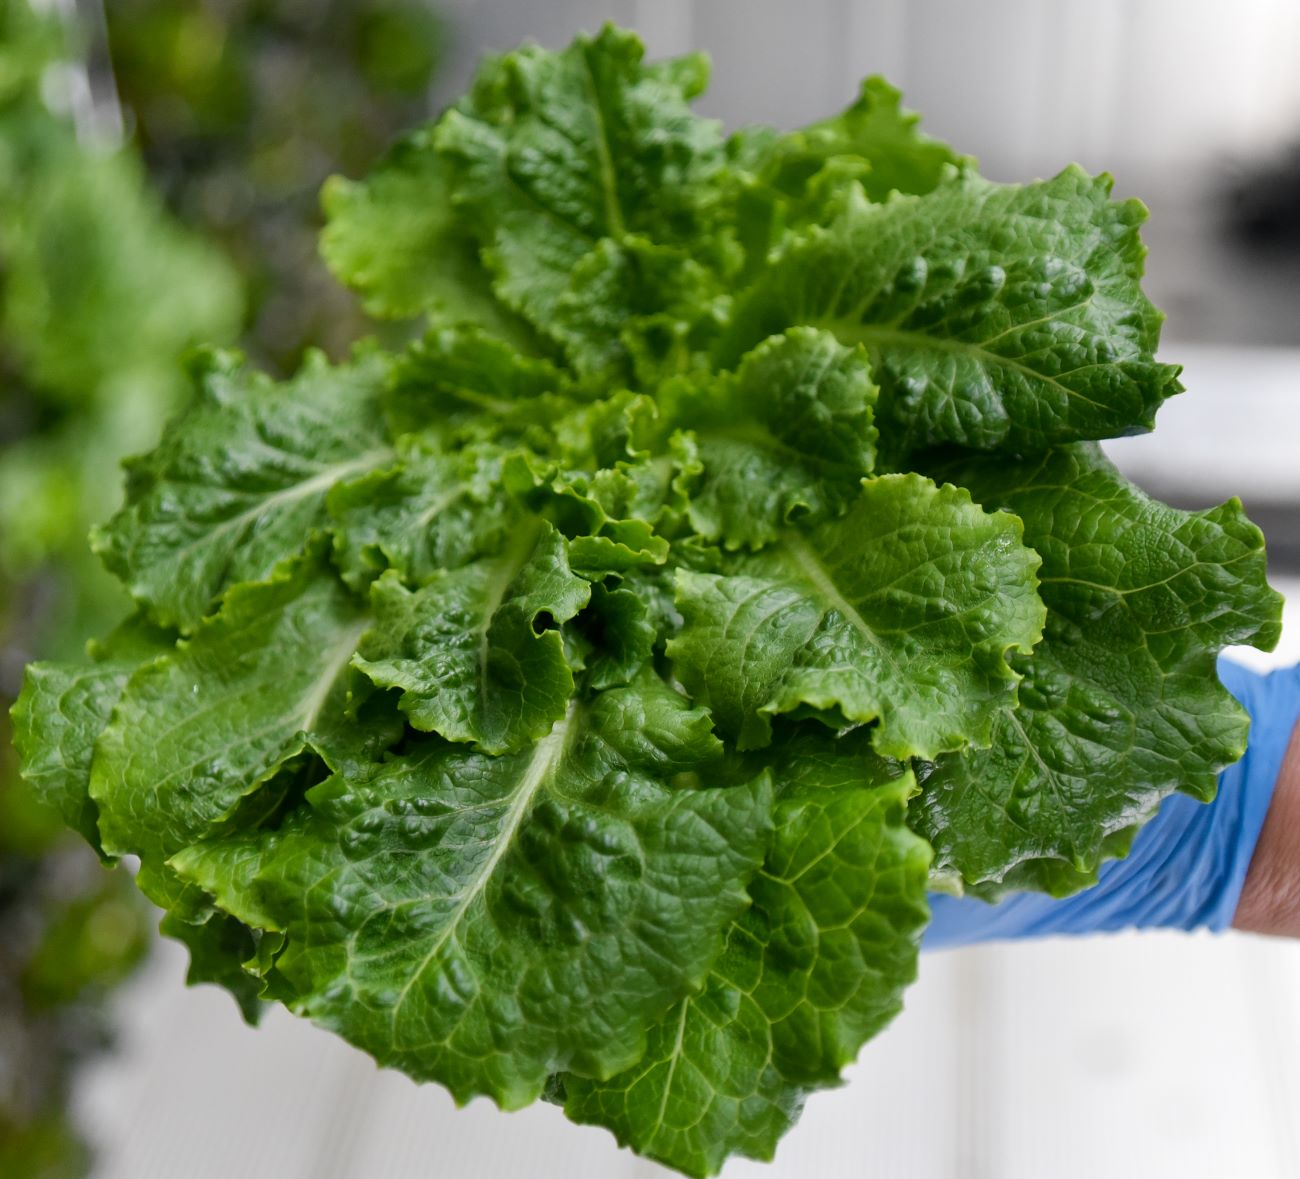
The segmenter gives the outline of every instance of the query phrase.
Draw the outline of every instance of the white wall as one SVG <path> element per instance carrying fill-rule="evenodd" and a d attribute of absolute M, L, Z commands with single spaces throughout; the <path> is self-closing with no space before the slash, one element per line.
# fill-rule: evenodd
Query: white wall
<path fill-rule="evenodd" d="M 1293 0 L 974 0 L 519 0 L 441 0 L 460 33 L 457 63 L 444 79 L 445 94 L 459 92 L 474 57 L 486 47 L 505 48 L 528 36 L 559 45 L 579 28 L 593 29 L 609 18 L 641 29 L 655 55 L 703 47 L 715 60 L 715 83 L 703 109 L 732 123 L 759 120 L 790 126 L 824 115 L 850 98 L 858 77 L 879 71 L 904 88 L 910 105 L 925 112 L 928 127 L 981 157 L 986 173 L 1006 179 L 1051 173 L 1070 160 L 1116 172 L 1124 188 L 1195 182 L 1195 165 L 1300 135 L 1300 5 Z"/>

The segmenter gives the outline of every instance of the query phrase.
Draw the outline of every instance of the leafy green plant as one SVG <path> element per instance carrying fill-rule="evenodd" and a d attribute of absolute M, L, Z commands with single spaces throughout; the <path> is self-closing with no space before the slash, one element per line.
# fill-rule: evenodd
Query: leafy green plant
<path fill-rule="evenodd" d="M 1215 677 L 1214 653 L 1227 643 L 1273 644 L 1280 624 L 1259 534 L 1234 504 L 1190 514 L 1151 501 L 1110 467 L 1094 440 L 1148 428 L 1179 373 L 1154 358 L 1161 317 L 1140 292 L 1142 208 L 1076 168 L 1024 187 L 988 183 L 967 159 L 925 136 L 878 78 L 844 114 L 790 135 L 754 128 L 730 136 L 689 109 L 708 73 L 700 57 L 646 64 L 637 38 L 612 28 L 556 54 L 530 47 L 485 61 L 467 97 L 400 143 L 366 180 L 328 185 L 324 255 L 374 314 L 428 318 L 424 338 L 397 354 L 366 345 L 338 367 L 314 356 L 290 382 L 272 383 L 232 354 L 210 353 L 193 366 L 199 399 L 129 471 L 126 506 L 94 538 L 139 609 L 82 664 L 35 664 L 13 716 L 27 778 L 104 856 L 139 855 L 139 881 L 192 951 L 192 979 L 224 982 L 250 1013 L 276 999 L 413 1077 L 514 1109 L 541 1096 L 688 1174 L 709 1174 L 732 1153 L 768 1158 L 810 1092 L 829 1084 L 896 1012 L 915 973 L 929 887 L 1066 892 L 1085 886 L 1172 790 L 1210 797 L 1218 768 L 1243 752 L 1247 719 Z"/>

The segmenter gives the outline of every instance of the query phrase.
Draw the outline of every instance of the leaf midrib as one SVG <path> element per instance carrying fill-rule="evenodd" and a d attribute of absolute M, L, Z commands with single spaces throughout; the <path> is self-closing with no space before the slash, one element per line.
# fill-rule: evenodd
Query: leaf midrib
<path fill-rule="evenodd" d="M 394 449 L 387 447 L 370 451 L 349 461 L 321 468 L 311 477 L 283 488 L 256 502 L 250 507 L 234 516 L 230 517 L 173 551 L 178 556 L 183 556 L 232 529 L 239 529 L 279 506 L 305 498 L 318 491 L 326 491 L 349 475 L 368 471 L 395 457 Z"/>
<path fill-rule="evenodd" d="M 322 665 L 321 673 L 314 682 L 311 692 L 305 699 L 301 722 L 298 727 L 300 731 L 311 732 L 320 718 L 321 713 L 340 675 L 344 673 L 357 649 L 362 635 L 370 623 L 370 618 L 365 616 L 346 631 L 341 639 L 329 648 L 329 653 Z"/>
<path fill-rule="evenodd" d="M 486 708 L 488 693 L 488 670 L 491 644 L 490 637 L 492 622 L 503 603 L 507 592 L 535 549 L 538 537 L 538 529 L 524 529 L 509 549 L 493 562 L 490 578 L 484 596 L 484 606 L 480 623 L 477 629 L 478 647 L 477 668 L 480 706 Z"/>
<path fill-rule="evenodd" d="M 837 612 L 870 644 L 880 650 L 893 663 L 893 659 L 887 647 L 858 611 L 841 593 L 818 558 L 801 535 L 788 531 L 783 538 L 784 547 L 794 562 L 796 572 L 814 592 L 824 606 Z"/>
<path fill-rule="evenodd" d="M 601 104 L 601 94 L 588 53 L 584 51 L 581 55 L 584 68 L 584 81 L 587 87 L 596 124 L 594 146 L 600 171 L 608 236 L 617 241 L 625 236 L 626 228 L 618 192 L 616 176 L 605 114 Z"/>
<path fill-rule="evenodd" d="M 473 903 L 484 892 L 500 862 L 510 849 L 519 830 L 531 809 L 534 799 L 551 772 L 561 761 L 567 749 L 571 733 L 575 727 L 576 701 L 571 701 L 564 717 L 557 721 L 550 732 L 535 745 L 532 756 L 522 774 L 490 853 L 465 887 L 455 908 L 449 916 L 441 932 L 402 988 L 392 1009 L 392 1020 L 394 1025 L 412 989 L 456 931 Z"/>

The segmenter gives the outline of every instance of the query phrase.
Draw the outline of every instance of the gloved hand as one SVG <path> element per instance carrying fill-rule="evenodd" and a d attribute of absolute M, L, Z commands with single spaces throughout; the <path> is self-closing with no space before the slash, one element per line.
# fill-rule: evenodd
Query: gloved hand
<path fill-rule="evenodd" d="M 1063 900 L 1030 893 L 1012 895 L 995 906 L 973 898 L 932 897 L 933 918 L 922 947 L 931 950 L 989 941 L 1056 935 L 1076 935 L 1133 928 L 1226 929 L 1231 924 L 1300 707 L 1300 665 L 1260 675 L 1223 658 L 1219 663 L 1220 678 L 1253 718 L 1245 757 L 1220 773 L 1217 799 L 1209 806 L 1179 794 L 1165 800 L 1158 813 L 1136 837 L 1129 858 L 1104 865 L 1097 886 Z"/>

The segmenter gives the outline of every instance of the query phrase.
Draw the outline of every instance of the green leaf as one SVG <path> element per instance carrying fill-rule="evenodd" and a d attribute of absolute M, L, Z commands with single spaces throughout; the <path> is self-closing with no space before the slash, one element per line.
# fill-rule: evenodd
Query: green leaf
<path fill-rule="evenodd" d="M 763 344 L 746 356 L 737 372 L 703 386 L 683 381 L 665 391 L 665 420 L 691 430 L 696 448 L 685 485 L 689 498 L 687 513 L 692 527 L 708 541 L 721 540 L 727 548 L 758 548 L 775 540 L 782 529 L 799 520 L 815 521 L 843 512 L 858 495 L 860 480 L 874 469 L 876 432 L 871 420 L 876 394 L 863 348 L 844 348 L 831 333 L 798 327 Z"/>
<path fill-rule="evenodd" d="M 367 780 L 335 778 L 313 791 L 281 829 L 191 848 L 174 859 L 182 874 L 211 891 L 219 905 L 252 926 L 285 934 L 273 972 L 294 994 L 293 1007 L 415 1079 L 439 1081 L 460 1101 L 485 1093 L 507 1109 L 538 1097 L 549 1074 L 560 1069 L 607 1077 L 641 1057 L 647 1024 L 704 979 L 724 927 L 745 905 L 744 883 L 761 860 L 771 826 L 766 778 L 744 787 L 700 788 L 672 779 L 702 773 L 721 755 L 704 715 L 652 678 L 576 706 L 534 748 L 498 759 L 433 740 L 378 767 Z"/>
<path fill-rule="evenodd" d="M 244 964 L 257 954 L 257 938 L 249 927 L 213 907 L 210 898 L 194 884 L 183 880 L 166 864 L 149 857 L 142 861 L 136 879 L 141 891 L 165 913 L 159 926 L 161 933 L 184 944 L 191 958 L 185 979 L 188 985 L 214 984 L 222 987 L 234 998 L 246 1022 L 253 1026 L 259 1022 L 265 1006 L 260 998 L 263 981 L 247 970 Z"/>
<path fill-rule="evenodd" d="M 141 623 L 127 623 L 102 644 L 93 644 L 94 661 L 85 665 L 65 663 L 37 663 L 27 666 L 22 691 L 11 712 L 14 745 L 19 754 L 23 776 L 40 800 L 58 811 L 66 825 L 82 836 L 101 855 L 97 807 L 89 794 L 91 767 L 95 744 L 133 671 L 142 664 L 173 649 L 174 637 Z"/>
<path fill-rule="evenodd" d="M 489 276 L 479 260 L 478 246 L 452 205 L 450 169 L 432 148 L 433 128 L 426 126 L 399 140 L 364 180 L 354 181 L 333 175 L 321 190 L 326 223 L 320 238 L 321 255 L 336 277 L 359 294 L 368 313 L 383 318 L 410 318 L 424 314 L 448 324 L 469 323 L 517 343 L 530 340 L 530 333 L 492 294 Z"/>
<path fill-rule="evenodd" d="M 584 683 L 589 690 L 602 690 L 630 683 L 651 658 L 659 633 L 644 597 L 632 588 L 608 588 L 599 583 L 592 585 L 590 607 L 576 619 L 576 627 L 584 642 Z"/>
<path fill-rule="evenodd" d="M 860 159 L 867 166 L 857 179 L 872 201 L 883 201 L 895 192 L 922 196 L 934 190 L 954 167 L 969 166 L 973 161 L 919 131 L 919 116 L 901 106 L 901 92 L 877 75 L 864 79 L 859 98 L 842 113 L 779 138 L 765 162 L 765 172 L 775 188 L 792 196 L 805 197 L 810 187 L 833 161 Z"/>
<path fill-rule="evenodd" d="M 868 480 L 847 515 L 804 532 L 789 530 L 769 550 L 728 561 L 723 574 L 679 571 L 677 604 L 686 622 L 668 648 L 677 673 L 692 695 L 712 709 L 720 728 L 744 750 L 767 744 L 773 714 L 817 715 L 835 727 L 878 721 L 873 743 L 880 753 L 892 757 L 927 756 L 972 744 L 988 745 L 997 714 L 1014 707 L 1017 676 L 1006 664 L 1008 650 L 1030 651 L 1042 632 L 1043 608 L 1035 589 L 1036 555 L 1021 544 L 1021 522 L 1008 514 L 986 514 L 961 488 L 937 486 L 917 475 L 891 475 Z"/>
<path fill-rule="evenodd" d="M 1019 710 L 998 718 L 992 749 L 946 757 L 921 772 L 924 790 L 913 805 L 913 825 L 936 846 L 936 868 L 960 873 L 970 885 L 998 885 L 1015 869 L 1018 886 L 1074 892 L 1096 871 L 1107 837 L 1151 816 L 1159 800 L 1178 788 L 1206 800 L 1213 796 L 1217 772 L 1244 752 L 1248 717 L 1217 679 L 1214 656 L 1225 645 L 1247 643 L 1270 649 L 1279 636 L 1281 598 L 1267 586 L 1263 538 L 1234 501 L 1205 512 L 1180 512 L 1152 500 L 1124 480 L 1095 447 L 1083 444 L 1022 461 L 962 459 L 940 469 L 943 477 L 959 479 L 987 504 L 1013 510 L 1024 520 L 1025 540 L 1042 555 L 1041 592 L 1049 611 L 1044 640 L 1031 657 L 1013 661 L 1023 675 Z"/>
<path fill-rule="evenodd" d="M 601 400 L 577 405 L 553 425 L 556 441 L 561 448 L 563 461 L 577 468 L 594 468 L 590 481 L 606 480 L 606 491 L 612 491 L 615 483 L 638 482 L 646 472 L 643 464 L 651 457 L 649 449 L 655 434 L 659 411 L 655 398 L 620 389 Z M 654 508 L 658 507 L 663 488 L 660 479 L 654 498 Z M 650 515 L 644 508 L 628 508 L 633 514 Z M 638 499 L 643 498 L 643 489 L 638 489 Z"/>
<path fill-rule="evenodd" d="M 99 827 L 107 853 L 166 857 L 214 830 L 246 796 L 253 794 L 290 758 L 312 745 L 336 757 L 351 743 L 365 744 L 372 736 L 347 717 L 350 661 L 369 620 L 318 556 L 308 556 L 267 582 L 234 587 L 218 612 L 172 655 L 146 663 L 131 676 L 95 749 L 89 793 L 100 809 Z"/>
<path fill-rule="evenodd" d="M 563 472 L 543 481 L 534 497 L 540 511 L 545 511 L 569 538 L 568 557 L 574 570 L 595 581 L 610 573 L 622 574 L 634 568 L 664 563 L 669 553 L 669 543 L 655 532 L 654 521 L 662 504 L 654 500 L 668 493 L 667 480 L 642 481 L 643 471 L 621 463 L 614 469 L 598 470 L 592 477 L 578 472 Z"/>
<path fill-rule="evenodd" d="M 522 414 L 532 422 L 537 404 L 549 394 L 564 394 L 569 386 L 566 377 L 548 360 L 531 356 L 475 327 L 435 328 L 403 354 L 395 366 L 391 384 L 385 395 L 385 411 L 394 435 L 419 432 L 446 438 L 466 429 L 498 438 L 504 427 Z"/>
<path fill-rule="evenodd" d="M 558 307 L 575 267 L 605 238 L 620 242 L 627 234 L 640 234 L 654 242 L 707 252 L 710 243 L 702 237 L 711 179 L 722 164 L 722 136 L 716 123 L 693 116 L 687 104 L 704 82 L 705 70 L 700 58 L 666 66 L 644 66 L 642 45 L 636 36 L 608 26 L 595 38 L 580 37 L 561 53 L 530 46 L 484 61 L 470 95 L 442 118 L 435 135 L 436 147 L 454 165 L 457 206 L 478 231 L 499 297 L 545 333 L 555 333 Z"/>
<path fill-rule="evenodd" d="M 627 236 L 618 241 L 603 240 L 575 266 L 569 284 L 555 305 L 550 332 L 561 342 L 576 371 L 591 384 L 618 383 L 651 387 L 661 377 L 694 366 L 696 353 L 703 353 L 725 320 L 729 303 L 720 280 L 692 257 L 687 248 L 657 245 L 644 237 Z"/>
<path fill-rule="evenodd" d="M 957 167 L 973 167 L 974 162 L 918 131 L 918 116 L 901 108 L 901 94 L 880 77 L 865 79 L 859 99 L 839 115 L 783 135 L 764 127 L 742 129 L 731 137 L 726 148 L 735 185 L 734 204 L 735 233 L 746 256 L 745 277 L 753 278 L 788 241 L 791 232 L 826 223 L 844 209 L 850 193 L 864 193 L 871 201 L 885 201 L 893 191 L 920 196 L 933 191 Z"/>
<path fill-rule="evenodd" d="M 949 442 L 975 448 L 1033 451 L 1061 442 L 1117 436 L 1151 428 L 1156 407 L 1178 389 L 1177 368 L 1154 361 L 1161 317 L 1138 287 L 1145 253 L 1137 232 L 1147 213 L 1137 201 L 1110 202 L 1111 178 L 1092 178 L 1073 166 L 1049 181 L 1006 187 L 966 174 L 923 196 L 894 198 L 882 206 L 854 199 L 829 229 L 815 229 L 785 252 L 742 298 L 719 356 L 730 365 L 758 340 L 798 323 L 832 330 L 845 344 L 865 344 L 881 391 L 878 424 L 888 430 L 891 456 L 922 446 Z"/>
<path fill-rule="evenodd" d="M 779 745 L 772 766 L 778 783 L 774 839 L 763 868 L 750 887 L 754 905 L 731 927 L 726 944 L 702 991 L 683 1000 L 651 1031 L 646 1054 L 633 1068 L 606 1081 L 567 1076 L 561 1079 L 568 1117 L 607 1126 L 622 1144 L 695 1177 L 714 1174 L 731 1153 L 770 1160 L 780 1137 L 792 1126 L 811 1090 L 838 1084 L 840 1071 L 900 1010 L 903 990 L 916 977 L 918 941 L 929 916 L 926 900 L 930 848 L 905 825 L 907 798 L 914 786 L 912 775 L 873 756 L 862 732 L 840 739 L 805 732 Z"/>
<path fill-rule="evenodd" d="M 327 527 L 326 496 L 332 486 L 392 461 L 394 453 L 384 434 L 376 401 L 390 365 L 386 357 L 374 352 L 360 355 L 352 365 L 332 368 L 320 354 L 311 355 L 295 379 L 278 385 L 245 369 L 233 355 L 210 354 L 197 374 L 200 399 L 169 427 L 156 452 L 131 462 L 126 505 L 93 539 L 105 562 L 158 624 L 193 629 L 226 586 L 268 577 L 280 562 L 301 552 L 312 532 Z"/>
<path fill-rule="evenodd" d="M 379 687 L 401 689 L 400 707 L 415 728 L 458 742 L 470 741 L 489 754 L 514 752 L 543 737 L 564 714 L 575 684 L 556 625 L 570 620 L 589 600 L 591 585 L 570 572 L 563 538 L 549 525 L 521 526 L 503 553 L 439 575 L 418 592 L 410 593 L 391 574 L 377 582 L 372 593 L 375 621 L 354 664 Z"/>
<path fill-rule="evenodd" d="M 398 446 L 398 463 L 333 487 L 326 502 L 335 527 L 334 560 L 350 587 L 360 590 L 386 570 L 394 570 L 407 584 L 422 585 L 442 570 L 454 569 L 501 549 L 511 528 L 518 523 L 519 506 L 499 492 L 505 455 L 493 447 L 474 447 L 445 452 L 410 438 Z"/>

